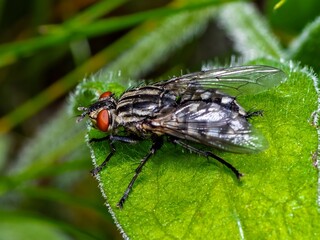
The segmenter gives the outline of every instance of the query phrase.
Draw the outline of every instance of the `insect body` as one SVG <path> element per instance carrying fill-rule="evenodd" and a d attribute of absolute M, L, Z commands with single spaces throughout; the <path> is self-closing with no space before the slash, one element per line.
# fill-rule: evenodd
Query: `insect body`
<path fill-rule="evenodd" d="M 114 142 L 136 143 L 144 139 L 152 139 L 152 145 L 149 152 L 141 161 L 132 179 L 117 206 L 122 208 L 136 179 L 147 161 L 163 144 L 164 138 L 187 149 L 206 157 L 212 157 L 226 166 L 239 178 L 243 175 L 233 166 L 218 156 L 209 151 L 201 150 L 190 144 L 198 143 L 227 151 L 241 153 L 253 153 L 265 149 L 265 142 L 263 137 L 257 133 L 248 121 L 251 116 L 261 114 L 261 112 L 246 112 L 237 102 L 235 96 L 242 94 L 251 94 L 260 92 L 275 86 L 282 82 L 285 78 L 285 74 L 280 70 L 272 67 L 264 66 L 245 66 L 204 71 L 193 73 L 170 79 L 170 80 L 129 90 L 122 94 L 120 98 L 116 99 L 111 92 L 104 92 L 97 101 L 88 107 L 80 107 L 79 110 L 83 111 L 78 121 L 88 115 L 94 124 L 99 130 L 110 133 L 104 138 L 99 140 L 109 140 L 111 151 L 103 163 L 92 171 L 94 175 L 101 171 L 115 152 Z M 118 129 L 124 129 L 124 132 Z"/>

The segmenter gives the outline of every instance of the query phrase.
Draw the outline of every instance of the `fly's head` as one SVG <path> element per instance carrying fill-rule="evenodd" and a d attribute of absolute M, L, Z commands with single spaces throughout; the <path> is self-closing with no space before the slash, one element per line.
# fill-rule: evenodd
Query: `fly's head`
<path fill-rule="evenodd" d="M 90 107 L 79 107 L 78 110 L 83 112 L 77 120 L 77 122 L 81 121 L 86 115 L 88 115 L 92 122 L 94 126 L 100 130 L 100 131 L 107 132 L 115 128 L 114 124 L 115 114 L 116 104 L 117 104 L 116 100 L 111 92 L 107 91 L 107 92 L 102 93 L 97 101 L 89 106 Z"/>

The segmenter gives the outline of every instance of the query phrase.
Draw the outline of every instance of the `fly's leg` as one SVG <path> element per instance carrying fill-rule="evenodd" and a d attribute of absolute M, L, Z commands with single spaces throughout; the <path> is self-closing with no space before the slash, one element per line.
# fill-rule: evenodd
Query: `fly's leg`
<path fill-rule="evenodd" d="M 143 167 L 150 158 L 152 156 L 156 153 L 156 151 L 162 147 L 163 143 L 163 139 L 161 138 L 155 138 L 154 140 L 153 138 L 153 143 L 148 154 L 142 159 L 138 167 L 136 168 L 135 173 L 127 188 L 117 205 L 117 207 L 122 208 L 124 203 L 128 197 L 129 194 L 135 182 Z"/>
<path fill-rule="evenodd" d="M 142 140 L 142 139 L 135 136 L 123 136 L 111 135 L 110 138 L 111 141 L 113 142 L 117 141 L 125 143 L 130 143 L 132 144 L 137 143 Z"/>
<path fill-rule="evenodd" d="M 209 151 L 204 151 L 196 148 L 180 140 L 176 139 L 172 139 L 173 143 L 175 143 L 193 152 L 197 153 L 206 157 L 211 157 L 215 159 L 230 169 L 236 176 L 239 179 L 244 175 L 238 171 L 234 166 L 218 156 Z"/>
<path fill-rule="evenodd" d="M 263 110 L 258 110 L 254 111 L 248 111 L 246 115 L 245 116 L 246 119 L 251 119 L 252 117 L 259 116 L 263 116 Z"/>
<path fill-rule="evenodd" d="M 113 143 L 116 141 L 120 141 L 126 143 L 136 143 L 140 140 L 138 138 L 123 136 L 116 136 L 111 135 L 101 138 L 94 138 L 90 139 L 89 143 L 95 142 L 108 141 L 111 150 L 110 152 L 103 162 L 98 166 L 90 171 L 93 176 L 95 176 L 103 169 L 114 154 L 116 150 Z"/>
<path fill-rule="evenodd" d="M 137 137 L 133 136 L 121 136 L 113 135 L 109 135 L 101 138 L 93 138 L 89 140 L 89 143 L 98 142 L 107 141 L 111 141 L 113 142 L 118 141 L 126 143 L 136 143 L 140 141 L 141 139 Z"/>
<path fill-rule="evenodd" d="M 90 171 L 90 173 L 93 175 L 91 176 L 96 176 L 106 165 L 111 158 L 114 154 L 116 150 L 113 144 L 113 142 L 109 141 L 109 144 L 111 151 L 106 158 L 101 164 Z"/>

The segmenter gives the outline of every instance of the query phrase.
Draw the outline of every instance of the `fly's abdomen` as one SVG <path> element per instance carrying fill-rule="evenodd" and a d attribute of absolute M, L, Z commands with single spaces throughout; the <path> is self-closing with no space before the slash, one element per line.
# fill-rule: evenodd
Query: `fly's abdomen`
<path fill-rule="evenodd" d="M 139 88 L 130 90 L 123 94 L 119 100 L 118 104 L 116 109 L 118 117 L 123 124 L 129 124 L 134 122 L 138 122 L 148 118 L 154 118 L 159 114 L 160 110 L 162 113 L 176 105 L 176 98 L 177 97 L 160 87 L 154 86 L 146 86 Z"/>
<path fill-rule="evenodd" d="M 171 113 L 155 119 L 151 120 L 149 125 L 151 129 L 159 135 L 163 134 L 167 134 L 178 138 L 200 143 L 206 145 L 232 152 L 238 152 L 245 153 L 261 151 L 266 146 L 264 138 L 257 132 L 240 112 L 229 109 L 220 104 L 210 102 L 208 103 L 202 101 L 194 102 L 190 101 L 180 105 Z"/>

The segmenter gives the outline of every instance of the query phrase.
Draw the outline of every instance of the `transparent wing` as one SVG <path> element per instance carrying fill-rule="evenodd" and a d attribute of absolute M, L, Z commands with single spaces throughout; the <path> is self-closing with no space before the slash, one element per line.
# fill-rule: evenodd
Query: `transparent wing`
<path fill-rule="evenodd" d="M 165 89 L 176 92 L 179 96 L 189 89 L 196 89 L 200 88 L 209 89 L 217 89 L 225 93 L 233 96 L 237 96 L 241 94 L 255 94 L 276 86 L 285 80 L 286 75 L 282 70 L 268 66 L 254 65 L 252 66 L 246 66 L 209 70 L 188 74 L 171 79 L 165 82 L 156 84 L 157 85 L 162 85 Z"/>
<path fill-rule="evenodd" d="M 245 117 L 241 116 L 236 112 L 223 108 L 217 104 L 213 103 L 197 102 L 189 102 L 182 105 L 166 115 L 150 120 L 150 125 L 152 130 L 157 133 L 170 135 L 182 139 L 200 143 L 227 151 L 242 153 L 248 153 L 257 152 L 265 149 L 267 145 L 265 138 L 251 126 Z"/>

